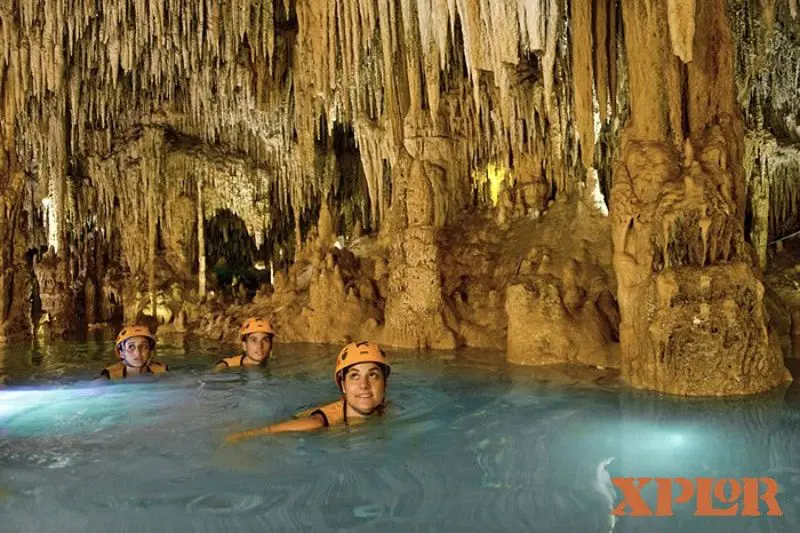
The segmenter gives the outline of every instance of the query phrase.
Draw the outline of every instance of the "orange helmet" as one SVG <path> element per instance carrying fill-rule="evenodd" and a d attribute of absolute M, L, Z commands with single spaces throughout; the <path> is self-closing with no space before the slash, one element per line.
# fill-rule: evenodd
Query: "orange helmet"
<path fill-rule="evenodd" d="M 151 348 L 155 347 L 156 339 L 147 326 L 141 325 L 130 325 L 124 327 L 119 333 L 116 339 L 115 346 L 115 352 L 118 357 L 122 358 L 122 355 L 120 351 L 120 345 L 131 337 L 140 336 L 147 338 L 151 344 Z"/>
<path fill-rule="evenodd" d="M 248 334 L 260 332 L 275 336 L 275 332 L 269 320 L 261 317 L 252 317 L 245 320 L 241 326 L 240 331 L 240 336 L 243 340 Z"/>
<path fill-rule="evenodd" d="M 384 369 L 384 377 L 388 377 L 391 369 L 389 361 L 385 353 L 376 342 L 356 342 L 346 345 L 337 356 L 335 370 L 335 381 L 340 389 L 343 372 L 346 368 L 359 363 L 372 362 L 381 365 Z"/>

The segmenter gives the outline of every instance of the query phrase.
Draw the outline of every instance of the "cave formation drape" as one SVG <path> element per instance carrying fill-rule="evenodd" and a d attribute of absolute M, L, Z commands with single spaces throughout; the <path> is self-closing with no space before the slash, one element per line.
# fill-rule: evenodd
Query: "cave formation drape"
<path fill-rule="evenodd" d="M 618 368 L 634 386 L 684 394 L 741 394 L 772 388 L 786 378 L 779 351 L 770 336 L 760 277 L 768 242 L 800 227 L 795 151 L 795 108 L 797 43 L 796 1 L 572 0 L 11 0 L 0 5 L 0 185 L 4 207 L 0 215 L 0 335 L 8 341 L 33 334 L 70 335 L 93 322 L 152 319 L 165 331 L 190 331 L 230 340 L 243 314 L 272 315 L 285 341 L 335 342 L 358 337 L 411 348 L 453 348 L 465 345 L 503 349 L 517 363 L 576 363 Z M 207 264 L 211 234 L 256 254 L 257 273 L 235 271 L 231 287 L 220 286 L 227 264 Z M 241 222 L 249 234 L 247 245 L 227 241 Z"/>

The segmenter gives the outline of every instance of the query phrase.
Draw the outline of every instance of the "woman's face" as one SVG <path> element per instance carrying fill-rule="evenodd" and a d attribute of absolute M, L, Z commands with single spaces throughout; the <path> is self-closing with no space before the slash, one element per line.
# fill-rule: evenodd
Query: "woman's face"
<path fill-rule="evenodd" d="M 151 342 L 149 339 L 143 336 L 135 336 L 127 339 L 122 343 L 121 353 L 125 363 L 129 366 L 139 368 L 145 366 L 152 357 Z"/>
<path fill-rule="evenodd" d="M 343 377 L 342 387 L 347 405 L 352 408 L 358 416 L 369 416 L 384 402 L 386 383 L 383 368 L 375 363 L 367 362 L 353 365 L 346 370 Z"/>

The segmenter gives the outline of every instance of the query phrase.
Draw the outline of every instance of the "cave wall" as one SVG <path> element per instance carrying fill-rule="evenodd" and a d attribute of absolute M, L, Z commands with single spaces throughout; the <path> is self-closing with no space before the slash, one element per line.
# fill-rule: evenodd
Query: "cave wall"
<path fill-rule="evenodd" d="M 796 1 L 778 2 L 757 2 L 749 0 L 732 0 L 728 4 L 736 47 L 735 58 L 737 96 L 746 127 L 744 164 L 749 210 L 752 221 L 750 228 L 750 239 L 758 254 L 760 265 L 765 268 L 768 263 L 767 246 L 800 230 L 798 175 L 794 170 L 797 159 L 797 145 L 800 140 L 798 125 L 798 103 L 795 97 L 798 85 L 798 37 L 800 33 Z"/>
<path fill-rule="evenodd" d="M 700 2 L 525 0 L 116 0 L 13 0 L 0 7 L 0 79 L 4 152 L 0 174 L 6 208 L 0 227 L 10 244 L 0 263 L 6 330 L 33 331 L 29 291 L 37 294 L 51 331 L 63 336 L 92 321 L 148 318 L 222 338 L 245 313 L 268 313 L 287 331 L 286 339 L 334 342 L 365 335 L 390 345 L 417 348 L 471 345 L 506 349 L 510 361 L 530 364 L 577 363 L 619 367 L 633 385 L 686 394 L 752 392 L 775 385 L 784 378 L 779 358 L 769 345 L 758 268 L 767 262 L 767 243 L 797 222 L 796 151 L 784 141 L 793 137 L 795 61 L 781 61 L 781 46 L 796 55 L 796 2 L 741 0 Z M 223 209 L 243 220 L 275 282 L 252 298 L 226 299 L 219 291 L 206 260 L 205 225 Z M 737 353 L 713 370 L 715 354 Z M 731 309 L 751 309 L 750 319 Z"/>

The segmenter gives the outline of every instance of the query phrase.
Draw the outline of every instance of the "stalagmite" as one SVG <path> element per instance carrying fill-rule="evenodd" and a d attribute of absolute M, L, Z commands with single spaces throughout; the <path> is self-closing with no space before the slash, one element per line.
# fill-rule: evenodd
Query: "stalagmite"
<path fill-rule="evenodd" d="M 442 297 L 438 269 L 438 252 L 435 240 L 434 208 L 429 179 L 422 160 L 414 157 L 403 150 L 398 156 L 393 197 L 394 210 L 391 228 L 399 238 L 395 238 L 391 247 L 391 255 L 394 267 L 391 273 L 387 300 L 385 340 L 388 344 L 413 348 L 456 348 L 456 337 L 443 321 L 444 303 Z M 419 323 L 420 317 L 424 317 L 424 326 Z"/>

